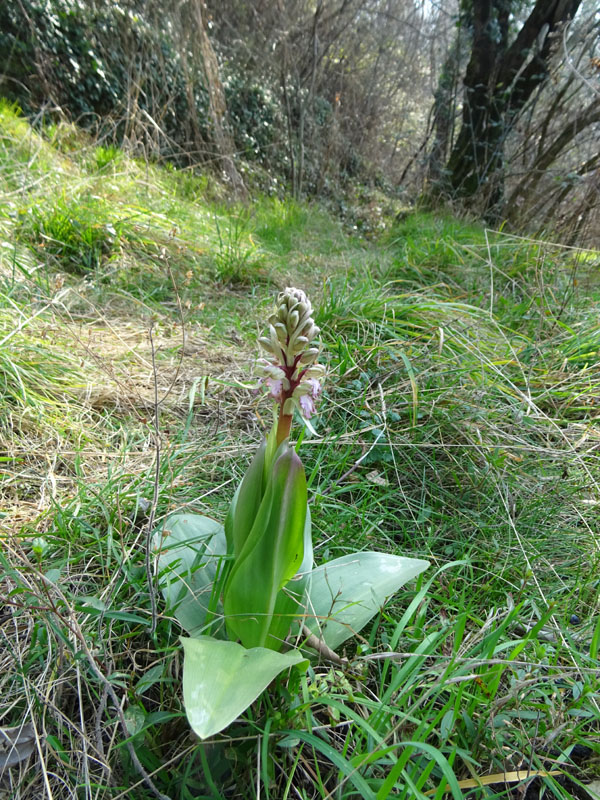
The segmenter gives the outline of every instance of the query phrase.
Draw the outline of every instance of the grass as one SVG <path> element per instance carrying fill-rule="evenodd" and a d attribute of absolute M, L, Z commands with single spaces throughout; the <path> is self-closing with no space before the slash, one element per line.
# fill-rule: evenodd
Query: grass
<path fill-rule="evenodd" d="M 52 198 L 49 209 L 39 205 L 20 210 L 21 219 L 17 229 L 17 235 L 19 240 L 28 244 L 41 257 L 55 262 L 60 270 L 77 275 L 84 275 L 97 272 L 102 262 L 108 262 L 115 252 L 120 236 L 121 222 L 112 221 L 106 204 L 98 201 L 94 196 L 90 198 L 77 198 L 67 201 L 63 198 Z"/>
<path fill-rule="evenodd" d="M 347 232 L 321 209 L 264 197 L 244 208 L 228 207 L 217 184 L 206 176 L 143 164 L 64 125 L 35 134 L 11 107 L 0 107 L 0 477 L 1 508 L 0 729 L 32 721 L 43 758 L 12 767 L 1 780 L 13 798 L 148 798 L 154 795 L 140 777 L 140 763 L 160 792 L 172 798 L 528 798 L 581 798 L 600 773 L 598 469 L 599 319 L 598 255 L 428 214 L 414 214 L 365 239 Z M 347 648 L 348 665 L 313 664 L 306 676 L 280 680 L 215 741 L 202 745 L 191 736 L 182 706 L 180 629 L 159 604 L 154 634 L 147 568 L 148 521 L 155 490 L 155 388 L 160 400 L 157 523 L 173 510 L 187 508 L 221 519 L 269 418 L 269 403 L 254 392 L 255 339 L 278 289 L 292 283 L 308 290 L 318 310 L 330 375 L 314 428 L 301 443 L 312 509 L 316 557 L 321 562 L 355 549 L 376 549 L 430 559 L 432 567 Z"/>

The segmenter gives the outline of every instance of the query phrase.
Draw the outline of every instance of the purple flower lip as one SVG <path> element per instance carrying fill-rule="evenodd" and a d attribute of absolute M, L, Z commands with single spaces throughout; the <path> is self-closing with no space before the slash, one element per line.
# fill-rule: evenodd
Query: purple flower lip
<path fill-rule="evenodd" d="M 280 380 L 276 380 L 272 378 L 265 378 L 265 382 L 269 390 L 269 395 L 275 399 L 280 399 L 283 389 L 283 382 Z"/>

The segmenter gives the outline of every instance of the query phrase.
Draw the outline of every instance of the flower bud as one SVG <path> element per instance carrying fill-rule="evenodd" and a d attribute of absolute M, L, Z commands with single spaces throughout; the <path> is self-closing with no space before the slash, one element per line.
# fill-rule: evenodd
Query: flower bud
<path fill-rule="evenodd" d="M 286 326 L 280 322 L 276 322 L 274 326 L 275 331 L 278 339 L 281 344 L 286 344 L 287 340 L 287 333 Z"/>
<path fill-rule="evenodd" d="M 303 290 L 288 288 L 278 294 L 276 311 L 269 317 L 269 336 L 260 338 L 259 343 L 273 358 L 266 362 L 270 368 L 262 365 L 261 370 L 263 378 L 272 396 L 280 402 L 283 416 L 291 416 L 294 406 L 298 407 L 305 417 L 309 417 L 315 410 L 315 401 L 319 396 L 321 389 L 319 381 L 323 378 L 326 369 L 316 363 L 321 349 L 315 342 L 320 332 L 312 316 L 312 305 Z"/>

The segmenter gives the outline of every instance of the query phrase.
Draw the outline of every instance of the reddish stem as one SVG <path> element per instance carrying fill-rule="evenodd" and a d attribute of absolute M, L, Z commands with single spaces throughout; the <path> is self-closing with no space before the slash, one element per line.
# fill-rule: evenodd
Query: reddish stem
<path fill-rule="evenodd" d="M 292 397 L 294 390 L 300 382 L 306 370 L 303 370 L 299 375 L 296 380 L 292 380 L 292 376 L 295 370 L 300 357 L 298 355 L 291 366 L 282 365 L 289 382 L 289 388 L 287 392 L 284 392 L 281 398 L 277 431 L 277 447 L 284 441 L 289 438 L 293 416 L 292 414 L 284 414 L 283 410 L 287 399 Z"/>
<path fill-rule="evenodd" d="M 287 414 L 283 414 L 283 402 L 280 408 L 277 430 L 277 446 L 278 446 L 289 437 L 292 423 L 292 415 Z"/>

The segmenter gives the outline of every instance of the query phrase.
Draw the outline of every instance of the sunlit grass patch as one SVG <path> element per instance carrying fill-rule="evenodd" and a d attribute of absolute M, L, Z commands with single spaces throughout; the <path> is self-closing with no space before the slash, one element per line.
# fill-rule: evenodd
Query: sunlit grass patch
<path fill-rule="evenodd" d="M 106 260 L 110 259 L 118 245 L 123 226 L 118 220 L 112 219 L 107 205 L 97 198 L 84 198 L 69 202 L 63 198 L 55 198 L 50 208 L 44 208 L 36 205 L 21 211 L 16 235 L 23 241 L 27 241 L 36 249 L 38 257 L 53 260 L 56 269 L 78 275 L 84 275 L 97 271 Z"/>
<path fill-rule="evenodd" d="M 85 398 L 91 378 L 90 371 L 82 362 L 81 355 L 72 352 L 73 341 L 67 332 L 41 308 L 37 313 L 28 306 L 21 306 L 3 296 L 0 314 L 0 446 L 2 450 L 0 493 L 3 509 L 15 509 L 18 518 L 28 517 L 45 509 L 52 498 L 69 486 L 74 476 L 74 464 L 77 452 L 85 448 L 97 449 L 106 445 L 107 434 L 98 415 L 87 404 Z"/>
<path fill-rule="evenodd" d="M 65 339 L 56 340 L 56 327 L 39 318 L 40 314 L 14 302 L 8 303 L 6 296 L 1 296 L 3 308 L 0 312 L 0 379 L 2 383 L 1 400 L 16 412 L 32 409 L 43 411 L 44 407 L 50 408 L 66 395 L 73 397 L 84 390 L 87 381 L 79 359 L 65 350 Z"/>
<path fill-rule="evenodd" d="M 3 189 L 0 199 L 0 215 L 4 206 L 13 211 L 20 197 L 39 190 L 41 182 L 53 175 L 52 184 L 69 179 L 77 170 L 68 158 L 62 157 L 44 138 L 34 131 L 17 107 L 0 98 L 0 179 Z"/>
<path fill-rule="evenodd" d="M 308 209 L 290 201 L 283 202 L 277 198 L 261 201 L 255 210 L 256 236 L 273 252 L 284 255 L 290 252 L 298 239 L 304 231 L 310 217 L 310 213 Z"/>

